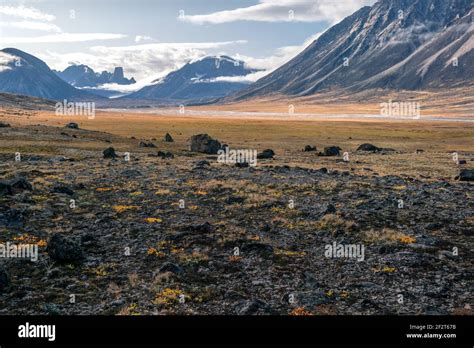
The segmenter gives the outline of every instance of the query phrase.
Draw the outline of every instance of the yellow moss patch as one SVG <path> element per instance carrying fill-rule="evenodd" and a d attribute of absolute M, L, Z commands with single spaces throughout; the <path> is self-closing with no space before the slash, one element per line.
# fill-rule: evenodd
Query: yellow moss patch
<path fill-rule="evenodd" d="M 278 249 L 275 252 L 276 255 L 280 256 L 297 257 L 301 257 L 306 256 L 306 252 L 302 251 L 302 252 L 288 250 Z"/>
<path fill-rule="evenodd" d="M 150 247 L 149 249 L 148 247 L 147 254 L 149 255 L 153 255 L 159 258 L 162 258 L 166 256 L 165 252 L 159 251 L 155 248 L 154 247 Z"/>
<path fill-rule="evenodd" d="M 103 188 L 96 188 L 96 191 L 99 192 L 105 192 L 112 191 L 112 188 L 105 187 Z"/>
<path fill-rule="evenodd" d="M 135 210 L 140 208 L 137 206 L 131 206 L 119 205 L 115 205 L 117 206 L 113 206 L 113 208 L 116 212 L 120 213 L 124 212 L 128 210 Z"/>
<path fill-rule="evenodd" d="M 154 223 L 158 223 L 162 222 L 162 219 L 153 217 L 147 217 L 149 218 L 145 218 L 145 222 L 152 224 Z"/>
<path fill-rule="evenodd" d="M 332 297 L 334 296 L 334 292 L 333 290 L 329 290 L 324 294 L 328 297 Z"/>
<path fill-rule="evenodd" d="M 229 257 L 229 261 L 232 262 L 240 262 L 242 258 L 242 257 L 234 255 L 230 256 Z"/>
<path fill-rule="evenodd" d="M 347 291 L 343 291 L 340 293 L 340 297 L 343 299 L 345 299 L 349 297 L 349 292 Z"/>
<path fill-rule="evenodd" d="M 385 267 L 379 267 L 373 268 L 373 271 L 376 273 L 392 273 L 396 271 L 396 268 L 387 266 L 383 266 Z"/>
<path fill-rule="evenodd" d="M 387 228 L 385 228 L 381 231 L 377 231 L 373 230 L 367 231 L 363 233 L 363 237 L 364 241 L 369 242 L 377 242 L 381 241 L 396 242 L 400 242 L 406 244 L 416 243 L 416 238 L 406 235 L 399 231 Z"/>
<path fill-rule="evenodd" d="M 156 294 L 154 301 L 153 299 L 153 304 L 158 305 L 164 305 L 169 304 L 178 303 L 180 299 L 183 295 L 184 297 L 184 292 L 178 289 L 175 289 L 167 288 Z"/>
<path fill-rule="evenodd" d="M 416 238 L 415 238 L 408 236 L 403 236 L 399 238 L 399 241 L 405 244 L 411 244 L 416 242 Z"/>
<path fill-rule="evenodd" d="M 313 313 L 307 310 L 303 307 L 296 307 L 298 308 L 294 308 L 290 313 L 291 316 L 309 316 L 313 315 Z"/>

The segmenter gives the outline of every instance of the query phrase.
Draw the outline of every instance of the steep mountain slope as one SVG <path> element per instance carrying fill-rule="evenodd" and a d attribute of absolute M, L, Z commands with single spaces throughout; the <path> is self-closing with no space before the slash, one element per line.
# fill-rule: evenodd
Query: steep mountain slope
<path fill-rule="evenodd" d="M 226 56 L 219 57 L 207 57 L 201 60 L 187 64 L 180 69 L 169 74 L 162 80 L 153 85 L 147 86 L 140 90 L 125 97 L 128 99 L 157 100 L 173 102 L 201 102 L 226 96 L 231 93 L 242 89 L 248 86 L 248 83 L 240 82 L 239 78 L 257 71 L 245 67 L 243 62 L 235 60 Z"/>
<path fill-rule="evenodd" d="M 121 85 L 128 85 L 136 83 L 135 78 L 128 79 L 124 77 L 124 72 L 122 67 L 116 67 L 113 73 L 105 71 L 101 73 L 97 73 L 91 68 L 86 65 L 71 65 L 63 71 L 54 71 L 58 76 L 68 83 L 76 87 L 96 87 L 108 83 L 115 83 Z"/>
<path fill-rule="evenodd" d="M 7 93 L 0 93 L 0 107 L 16 108 L 20 109 L 31 110 L 54 110 L 56 102 L 55 101 L 39 98 L 22 95 L 11 94 Z"/>
<path fill-rule="evenodd" d="M 308 96 L 320 91 L 339 89 L 346 89 L 356 91 L 372 88 L 417 90 L 422 89 L 474 85 L 474 29 L 473 14 L 474 2 L 470 0 L 382 0 L 370 7 L 364 7 L 328 30 L 301 53 L 289 62 L 231 98 L 235 100 L 274 94 L 282 94 L 290 96 Z"/>
<path fill-rule="evenodd" d="M 10 93 L 37 97 L 55 100 L 87 100 L 99 98 L 83 91 L 78 90 L 61 79 L 41 60 L 20 50 L 12 48 L 7 48 L 0 51 L 0 92 Z"/>

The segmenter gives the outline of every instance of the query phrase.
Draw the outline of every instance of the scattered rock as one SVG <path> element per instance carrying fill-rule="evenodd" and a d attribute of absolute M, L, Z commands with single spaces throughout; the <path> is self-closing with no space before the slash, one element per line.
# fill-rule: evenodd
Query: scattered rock
<path fill-rule="evenodd" d="M 198 233 L 210 233 L 214 231 L 214 229 L 212 225 L 210 223 L 206 222 L 204 224 L 192 225 L 187 227 L 186 230 Z"/>
<path fill-rule="evenodd" d="M 338 156 L 340 155 L 340 151 L 342 151 L 342 149 L 340 147 L 336 146 L 333 146 L 329 147 L 325 147 L 323 152 L 321 152 L 317 155 L 320 156 L 327 157 Z"/>
<path fill-rule="evenodd" d="M 270 149 L 266 149 L 257 155 L 257 159 L 273 159 L 273 158 L 275 155 L 274 151 Z"/>
<path fill-rule="evenodd" d="M 248 168 L 250 166 L 248 162 L 237 162 L 236 164 L 235 162 L 235 167 L 240 168 Z"/>
<path fill-rule="evenodd" d="M 209 161 L 205 160 L 199 160 L 201 161 L 197 161 L 194 166 L 196 168 L 202 168 L 209 167 L 211 165 Z"/>
<path fill-rule="evenodd" d="M 330 203 L 326 205 L 325 205 L 323 209 L 323 214 L 332 214 L 336 213 L 336 209 L 334 205 Z"/>
<path fill-rule="evenodd" d="M 142 148 L 156 148 L 156 145 L 151 142 L 143 142 L 143 141 L 139 143 L 139 147 Z"/>
<path fill-rule="evenodd" d="M 2 266 L 0 266 L 0 294 L 6 292 L 10 286 L 11 283 L 10 276 L 6 269 Z"/>
<path fill-rule="evenodd" d="M 103 157 L 107 159 L 108 158 L 116 158 L 118 157 L 115 152 L 115 149 L 112 147 L 110 147 L 103 151 Z"/>
<path fill-rule="evenodd" d="M 251 300 L 245 301 L 242 305 L 236 312 L 240 315 L 250 315 L 255 314 L 261 312 L 265 313 L 269 313 L 270 312 L 270 308 L 268 304 L 261 300 L 257 299 L 258 300 Z"/>
<path fill-rule="evenodd" d="M 306 145 L 303 151 L 306 152 L 312 152 L 317 151 L 317 150 L 316 146 Z"/>
<path fill-rule="evenodd" d="M 11 228 L 19 228 L 23 226 L 23 221 L 24 219 L 23 214 L 20 210 L 16 209 L 9 208 L 4 211 L 0 212 L 0 226 Z"/>
<path fill-rule="evenodd" d="M 357 150 L 357 151 L 374 152 L 378 152 L 382 150 L 382 149 L 372 144 L 366 143 L 361 145 L 360 145 Z"/>
<path fill-rule="evenodd" d="M 59 233 L 55 233 L 50 239 L 48 243 L 47 250 L 49 256 L 53 259 L 60 262 L 71 262 L 78 261 L 84 258 L 84 256 L 81 245 L 75 240 L 70 237 L 67 237 Z"/>
<path fill-rule="evenodd" d="M 134 178 L 142 176 L 142 174 L 139 170 L 133 169 L 126 169 L 121 172 L 121 175 L 128 178 Z"/>
<path fill-rule="evenodd" d="M 327 174 L 328 173 L 328 169 L 324 167 L 322 169 L 321 167 L 318 171 L 324 174 Z"/>
<path fill-rule="evenodd" d="M 7 181 L 0 181 L 0 198 L 1 196 L 10 195 L 15 195 L 22 192 L 26 190 L 31 191 L 32 189 L 32 185 L 24 178 L 20 177 Z"/>
<path fill-rule="evenodd" d="M 227 204 L 240 204 L 244 202 L 245 200 L 245 198 L 240 196 L 231 196 L 227 198 L 226 201 Z"/>
<path fill-rule="evenodd" d="M 176 274 L 180 274 L 184 272 L 182 268 L 179 266 L 173 263 L 169 262 L 166 262 L 160 267 L 159 272 L 162 273 L 170 272 Z"/>
<path fill-rule="evenodd" d="M 219 141 L 212 138 L 207 134 L 198 134 L 200 135 L 195 135 L 191 137 L 190 142 L 190 151 L 195 152 L 210 154 L 217 154 L 221 148 L 221 144 Z"/>
<path fill-rule="evenodd" d="M 54 187 L 52 191 L 53 193 L 57 193 L 66 194 L 70 196 L 74 195 L 75 192 L 73 190 L 66 186 L 62 185 L 58 185 Z"/>
<path fill-rule="evenodd" d="M 159 151 L 156 155 L 162 159 L 173 159 L 174 157 L 174 155 L 170 152 L 165 152 Z"/>
<path fill-rule="evenodd" d="M 73 122 L 69 123 L 65 126 L 65 128 L 74 129 L 79 129 L 79 125 L 77 123 Z"/>
<path fill-rule="evenodd" d="M 0 128 L 7 128 L 11 127 L 10 124 L 4 122 L 0 122 Z"/>
<path fill-rule="evenodd" d="M 174 140 L 170 134 L 168 133 L 166 133 L 164 140 L 166 142 L 174 142 Z"/>
<path fill-rule="evenodd" d="M 459 180 L 461 181 L 474 181 L 474 170 L 470 169 L 464 169 L 460 171 Z"/>

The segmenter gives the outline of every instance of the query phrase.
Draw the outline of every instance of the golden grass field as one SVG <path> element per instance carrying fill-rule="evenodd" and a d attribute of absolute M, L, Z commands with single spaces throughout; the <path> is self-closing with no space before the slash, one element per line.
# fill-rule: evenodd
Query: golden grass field
<path fill-rule="evenodd" d="M 85 116 L 58 116 L 51 112 L 39 111 L 21 111 L 9 109 L 1 112 L 0 121 L 8 122 L 14 127 L 18 126 L 45 125 L 55 127 L 62 127 L 69 122 L 77 122 L 81 129 L 104 132 L 117 136 L 113 141 L 113 146 L 120 151 L 149 151 L 153 149 L 138 149 L 137 143 L 142 139 L 149 140 L 155 139 L 158 150 L 182 151 L 187 149 L 187 141 L 193 134 L 206 133 L 234 148 L 248 148 L 262 150 L 271 147 L 277 154 L 278 164 L 290 164 L 313 167 L 324 166 L 340 169 L 347 169 L 348 165 L 332 158 L 317 157 L 314 153 L 302 153 L 304 145 L 317 145 L 318 151 L 327 146 L 337 145 L 351 154 L 350 167 L 355 169 L 370 168 L 380 174 L 402 174 L 415 176 L 451 178 L 459 173 L 458 167 L 453 164 L 451 152 L 457 151 L 461 158 L 466 158 L 470 168 L 474 151 L 474 124 L 461 122 L 431 122 L 419 120 L 408 121 L 358 120 L 317 120 L 297 121 L 289 119 L 265 119 L 257 117 L 240 120 L 236 117 L 217 116 L 156 115 L 143 113 L 98 111 L 94 119 L 89 119 Z M 0 140 L 2 152 L 14 152 L 21 148 L 23 152 L 52 152 L 59 153 L 67 147 L 92 150 L 101 150 L 107 146 L 102 140 L 71 139 L 66 141 L 59 139 L 42 140 L 17 137 L 13 142 L 9 139 Z M 375 155 L 361 155 L 354 152 L 358 146 L 367 142 L 383 148 L 394 148 L 399 152 L 389 156 Z M 173 136 L 175 143 L 166 143 L 161 140 L 167 132 Z M 416 154 L 416 149 L 423 149 L 424 153 Z M 204 106 L 192 109 L 202 110 Z"/>

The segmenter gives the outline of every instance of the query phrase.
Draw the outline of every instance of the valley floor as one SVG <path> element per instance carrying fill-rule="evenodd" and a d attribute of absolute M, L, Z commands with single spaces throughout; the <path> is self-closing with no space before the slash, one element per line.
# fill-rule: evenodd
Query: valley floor
<path fill-rule="evenodd" d="M 7 128 L 0 128 L 0 180 L 23 176 L 33 188 L 0 197 L 0 243 L 32 243 L 39 246 L 39 261 L 31 262 L 21 259 L 1 259 L 0 272 L 8 272 L 10 281 L 0 284 L 0 314 L 370 314 L 472 314 L 473 196 L 472 183 L 455 180 L 462 168 L 474 168 L 474 124 L 460 122 L 353 120 L 324 120 L 310 121 L 246 119 L 242 120 L 221 116 L 205 117 L 155 115 L 120 112 L 100 112 L 93 118 L 56 116 L 51 113 L 8 109 L 0 112 L 0 121 L 12 124 Z M 216 157 L 187 151 L 190 136 L 204 132 L 235 149 L 275 150 L 275 159 L 259 160 L 257 168 L 240 168 L 216 162 Z M 59 233 L 67 237 L 70 254 L 82 254 L 82 260 L 62 262 L 51 260 L 50 237 Z M 326 257 L 326 246 L 335 244 L 364 246 L 364 259 Z M 328 146 L 339 146 L 350 155 L 347 163 L 340 157 L 318 157 L 316 152 L 302 152 L 305 145 L 315 145 L 319 151 Z M 368 153 L 355 151 L 363 142 L 396 150 Z M 104 160 L 102 151 L 112 145 L 120 157 Z M 158 150 L 175 154 L 173 159 L 162 159 L 156 156 Z M 157 148 L 139 148 L 139 141 L 152 142 Z M 453 162 L 452 152 L 456 151 L 464 166 Z M 78 122 L 80 129 L 64 128 L 68 122 Z M 162 139 L 167 132 L 176 140 L 169 144 Z M 19 151 L 22 161 L 14 162 Z M 123 160 L 128 151 L 131 160 Z M 69 207 L 72 198 L 77 207 Z"/>

